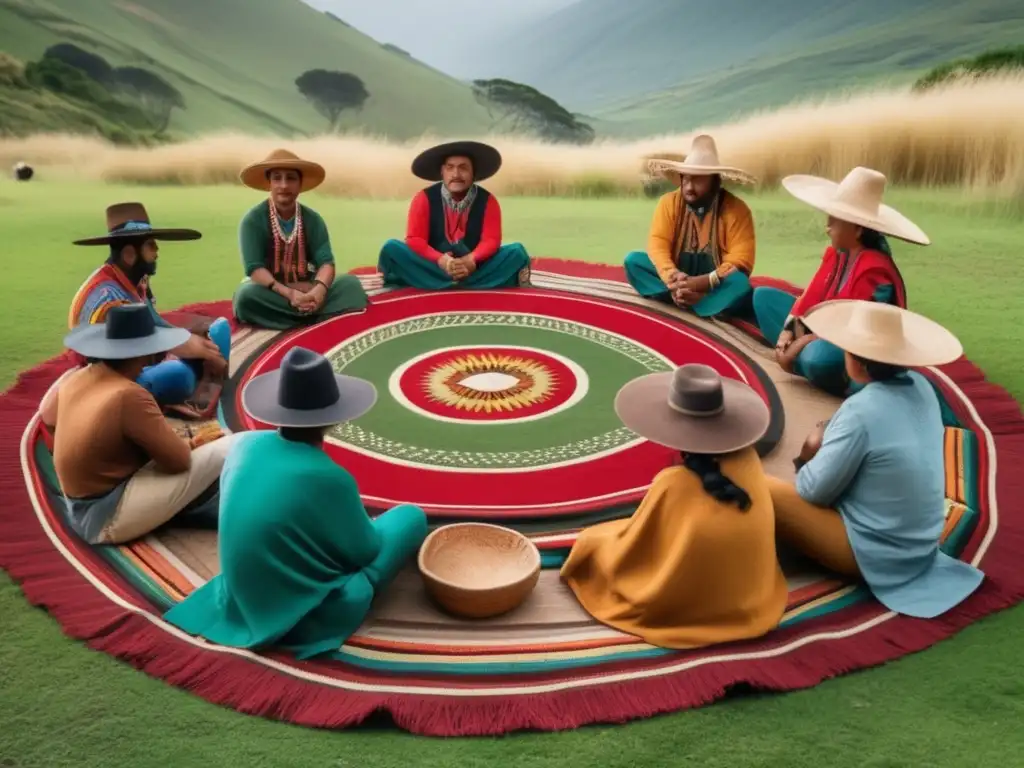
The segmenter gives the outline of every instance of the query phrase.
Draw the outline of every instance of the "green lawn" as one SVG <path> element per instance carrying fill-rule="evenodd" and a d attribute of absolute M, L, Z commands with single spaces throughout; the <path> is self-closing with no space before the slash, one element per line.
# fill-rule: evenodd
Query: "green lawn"
<path fill-rule="evenodd" d="M 993 616 L 923 654 L 796 693 L 738 699 L 710 707 L 623 726 L 498 739 L 430 740 L 386 730 L 326 733 L 250 718 L 211 705 L 64 638 L 53 619 L 27 605 L 16 586 L 3 576 L 0 580 L 0 761 L 2 768 L 173 765 L 274 766 L 480 766 L 520 764 L 524 766 L 728 766 L 829 767 L 1009 766 L 1024 754 L 1024 687 L 1018 671 L 1024 608 Z M 187 302 L 227 298 L 241 276 L 235 241 L 238 219 L 260 195 L 234 187 L 195 189 L 139 188 L 0 182 L 0 229 L 5 235 L 5 286 L 11 286 L 0 309 L 0 380 L 8 387 L 18 371 L 59 352 L 68 299 L 89 271 L 105 256 L 103 250 L 72 247 L 70 240 L 103 232 L 103 206 L 114 201 L 143 199 L 157 226 L 195 226 L 206 235 L 200 243 L 164 244 L 155 289 L 164 310 Z M 911 306 L 950 325 L 961 336 L 970 357 L 1024 402 L 1024 340 L 1019 295 L 1024 269 L 1018 250 L 1024 239 L 1024 216 L 993 205 L 971 204 L 958 193 L 897 190 L 891 200 L 929 233 L 936 244 L 926 249 L 895 243 L 896 254 L 908 283 Z M 653 202 L 505 199 L 506 238 L 522 240 L 533 254 L 612 262 L 644 242 Z M 809 277 L 824 246 L 823 217 L 775 193 L 749 196 L 759 228 L 758 272 L 803 282 Z M 341 266 L 372 263 L 382 240 L 402 232 L 406 202 L 371 202 L 308 197 L 327 219 Z"/>

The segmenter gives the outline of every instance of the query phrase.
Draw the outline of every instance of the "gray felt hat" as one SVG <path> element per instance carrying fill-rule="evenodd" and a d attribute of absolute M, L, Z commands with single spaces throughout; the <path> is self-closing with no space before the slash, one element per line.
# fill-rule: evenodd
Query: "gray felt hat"
<path fill-rule="evenodd" d="M 723 378 L 710 366 L 689 363 L 669 372 L 651 374 L 632 380 L 620 389 L 615 400 L 615 410 L 623 424 L 633 432 L 655 443 L 688 453 L 719 454 L 731 453 L 755 444 L 766 432 L 770 423 L 770 410 L 762 398 L 749 386 L 737 380 Z"/>
<path fill-rule="evenodd" d="M 336 374 L 330 363 L 324 356 L 302 347 L 294 347 L 284 356 L 279 369 L 256 377 L 245 386 L 242 395 L 244 407 L 249 414 L 261 422 L 278 427 L 324 427 L 352 420 L 369 411 L 378 399 L 376 389 L 371 382 L 358 378 Z"/>
<path fill-rule="evenodd" d="M 87 358 L 106 360 L 125 360 L 168 352 L 189 340 L 191 334 L 187 329 L 157 326 L 153 312 L 147 304 L 138 303 L 115 306 L 109 310 L 103 323 L 78 325 L 64 339 L 65 346 Z"/>

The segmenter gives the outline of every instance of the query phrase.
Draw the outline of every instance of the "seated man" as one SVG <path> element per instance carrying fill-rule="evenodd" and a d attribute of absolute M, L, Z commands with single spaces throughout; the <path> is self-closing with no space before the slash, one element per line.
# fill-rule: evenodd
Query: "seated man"
<path fill-rule="evenodd" d="M 822 565 L 845 577 L 863 580 L 876 598 L 889 610 L 920 618 L 935 618 L 962 602 L 980 586 L 985 575 L 976 568 L 939 550 L 945 519 L 944 429 L 939 400 L 930 382 L 911 368 L 947 364 L 961 357 L 963 349 L 954 335 L 931 320 L 892 305 L 860 300 L 831 300 L 817 305 L 804 320 L 814 334 L 843 350 L 847 374 L 862 387 L 844 401 L 831 419 L 812 433 L 800 454 L 795 486 L 771 477 L 769 484 L 779 537 Z"/>
<path fill-rule="evenodd" d="M 346 312 L 365 309 L 369 301 L 358 278 L 353 275 L 336 275 L 335 262 L 326 224 L 317 212 L 298 202 L 299 193 L 319 187 L 325 177 L 324 167 L 304 160 L 285 150 L 275 150 L 264 160 L 247 167 L 241 173 L 242 182 L 251 188 L 270 193 L 269 198 L 256 205 L 243 217 L 240 228 L 240 246 L 245 278 L 233 296 L 233 312 L 240 322 L 268 329 L 283 330 L 314 323 Z"/>
<path fill-rule="evenodd" d="M 189 331 L 156 325 L 152 311 L 145 303 L 114 306 L 107 312 L 105 323 L 79 325 L 64 339 L 67 346 L 87 359 L 88 365 L 70 375 L 57 392 L 55 406 L 54 468 L 66 502 L 71 527 L 91 544 L 119 544 L 141 537 L 172 520 L 197 527 L 217 527 L 218 479 L 233 438 L 214 434 L 212 442 L 199 446 L 200 440 L 184 441 L 171 427 L 151 393 L 136 382 L 144 369 L 163 354 L 188 342 Z"/>
<path fill-rule="evenodd" d="M 410 206 L 405 241 L 389 240 L 380 251 L 378 266 L 385 285 L 408 286 L 424 289 L 441 289 L 455 287 L 486 289 L 529 285 L 530 258 L 520 243 L 502 244 L 501 210 L 497 198 L 477 183 L 496 174 L 501 165 L 501 156 L 495 148 L 478 142 L 460 141 L 433 147 L 420 154 L 413 162 L 412 171 L 418 177 L 435 183 L 416 194 Z"/>
<path fill-rule="evenodd" d="M 377 393 L 372 383 L 335 373 L 326 357 L 297 346 L 285 355 L 279 369 L 253 379 L 242 393 L 246 409 L 256 419 L 278 430 L 244 433 L 225 466 L 221 484 L 220 573 L 166 613 L 164 619 L 184 631 L 221 645 L 258 650 L 274 646 L 288 648 L 302 659 L 337 650 L 363 622 L 373 600 L 417 552 L 427 536 L 427 519 L 421 508 L 401 504 L 371 520 L 363 506 L 355 479 L 322 450 L 325 434 L 333 425 L 358 418 L 375 404 Z"/>
<path fill-rule="evenodd" d="M 658 202 L 651 225 L 647 252 L 633 251 L 626 256 L 624 265 L 627 278 L 639 295 L 690 309 L 700 317 L 749 314 L 752 290 L 749 280 L 755 261 L 755 231 L 752 213 L 744 202 L 722 187 L 722 177 L 748 182 L 753 179 L 743 171 L 720 164 L 715 143 L 711 136 L 701 135 L 695 138 L 685 161 L 652 160 L 649 167 L 679 185 L 679 189 L 664 195 Z"/>
<path fill-rule="evenodd" d="M 165 328 L 172 327 L 156 312 L 151 282 L 157 268 L 158 240 L 179 241 L 200 239 L 200 233 L 190 229 L 152 228 L 145 207 L 138 203 L 120 203 L 108 207 L 106 213 L 108 234 L 76 241 L 79 246 L 109 246 L 110 254 L 104 265 L 94 271 L 77 292 L 71 303 L 68 320 L 69 328 L 92 323 L 102 323 L 112 307 L 142 302 L 148 305 L 157 326 Z M 161 406 L 182 406 L 195 395 L 200 384 L 219 385 L 227 374 L 231 340 L 230 324 L 226 318 L 209 319 L 196 317 L 190 325 L 184 342 L 170 352 L 175 358 L 143 369 L 137 382 L 151 393 Z M 185 406 L 184 415 L 195 415 Z"/>

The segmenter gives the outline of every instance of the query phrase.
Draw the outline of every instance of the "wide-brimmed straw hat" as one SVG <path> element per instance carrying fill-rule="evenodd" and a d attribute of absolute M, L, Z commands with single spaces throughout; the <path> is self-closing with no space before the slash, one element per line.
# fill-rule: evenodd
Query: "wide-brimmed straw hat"
<path fill-rule="evenodd" d="M 326 172 L 323 166 L 312 161 L 302 159 L 290 151 L 283 149 L 275 149 L 265 159 L 250 165 L 243 169 L 240 174 L 240 180 L 248 187 L 262 191 L 270 191 L 269 171 L 277 169 L 284 170 L 294 170 L 302 175 L 302 191 L 309 191 L 319 186 L 325 180 Z"/>
<path fill-rule="evenodd" d="M 744 170 L 721 164 L 716 144 L 711 135 L 701 134 L 694 138 L 689 152 L 682 161 L 658 158 L 650 159 L 647 164 L 650 173 L 663 176 L 679 185 L 681 175 L 720 175 L 724 178 L 746 184 L 753 184 L 757 179 Z"/>
<path fill-rule="evenodd" d="M 959 359 L 963 354 L 962 344 L 950 331 L 927 317 L 893 305 L 863 300 L 842 299 L 823 302 L 812 309 L 802 318 L 806 326 L 817 336 L 862 359 L 904 367 L 919 367 L 943 365 Z"/>
<path fill-rule="evenodd" d="M 413 175 L 428 181 L 438 181 L 442 179 L 441 169 L 447 158 L 455 156 L 469 157 L 473 164 L 474 182 L 483 181 L 495 175 L 501 167 L 502 159 L 498 150 L 490 145 L 475 141 L 456 141 L 434 146 L 424 151 L 415 158 L 411 166 Z"/>
<path fill-rule="evenodd" d="M 175 241 L 197 240 L 201 238 L 201 233 L 193 229 L 177 228 L 153 228 L 145 207 L 139 202 L 126 202 L 108 206 L 106 210 L 107 234 L 95 237 L 73 241 L 73 245 L 88 246 L 106 245 L 119 241 L 144 237 L 158 240 Z"/>
<path fill-rule="evenodd" d="M 862 226 L 899 239 L 922 245 L 930 245 L 930 239 L 917 225 L 894 209 L 882 203 L 887 180 L 884 174 L 872 169 L 858 166 L 849 172 L 841 182 L 837 183 L 828 179 L 809 175 L 790 175 L 781 180 L 783 187 L 799 200 L 838 219 Z"/>
<path fill-rule="evenodd" d="M 284 356 L 279 369 L 256 377 L 245 386 L 242 396 L 246 411 L 261 422 L 279 427 L 324 427 L 352 420 L 369 411 L 376 402 L 377 392 L 373 384 L 363 379 L 336 374 L 330 363 L 324 356 L 302 347 L 294 347 Z"/>
<path fill-rule="evenodd" d="M 710 366 L 689 363 L 669 372 L 650 374 L 633 380 L 621 388 L 616 397 L 614 407 L 619 418 L 627 428 L 650 441 L 687 453 L 720 454 L 730 453 L 754 445 L 766 432 L 770 423 L 770 410 L 764 401 L 752 388 L 736 380 L 723 378 Z"/>
<path fill-rule="evenodd" d="M 190 332 L 182 328 L 169 328 L 156 325 L 153 313 L 148 305 L 141 303 L 114 306 L 108 311 L 103 323 L 79 325 L 66 335 L 64 342 L 65 346 L 87 358 L 106 360 L 124 360 L 165 353 L 185 343 L 190 337 Z"/>

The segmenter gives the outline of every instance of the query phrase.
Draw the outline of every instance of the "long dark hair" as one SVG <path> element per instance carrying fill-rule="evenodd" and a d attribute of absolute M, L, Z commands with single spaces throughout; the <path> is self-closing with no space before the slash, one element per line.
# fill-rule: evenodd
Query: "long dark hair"
<path fill-rule="evenodd" d="M 861 234 L 859 239 L 862 246 L 865 249 L 878 251 L 890 257 L 893 255 L 890 246 L 886 237 L 874 229 L 866 228 L 862 228 Z"/>
<path fill-rule="evenodd" d="M 913 384 L 912 379 L 908 376 L 909 370 L 904 367 L 865 359 L 851 353 L 852 357 L 865 368 L 865 370 L 872 381 L 884 384 L 905 385 Z"/>
<path fill-rule="evenodd" d="M 742 511 L 747 511 L 750 507 L 752 502 L 748 494 L 722 473 L 718 459 L 714 456 L 706 454 L 682 453 L 682 465 L 699 477 L 706 492 L 720 502 L 734 504 Z"/>

